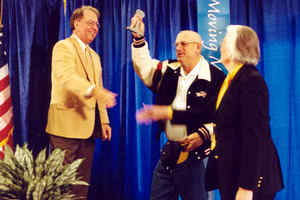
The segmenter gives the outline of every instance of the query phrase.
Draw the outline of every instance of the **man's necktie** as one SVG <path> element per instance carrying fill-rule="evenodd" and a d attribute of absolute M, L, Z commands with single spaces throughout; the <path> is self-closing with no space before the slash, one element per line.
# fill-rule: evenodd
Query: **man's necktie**
<path fill-rule="evenodd" d="M 179 157 L 177 161 L 177 164 L 184 163 L 182 162 L 186 161 L 189 155 L 189 152 L 187 152 L 181 151 L 179 155 Z"/>
<path fill-rule="evenodd" d="M 86 46 L 85 51 L 85 56 L 87 64 L 88 70 L 91 73 L 88 73 L 92 76 L 91 79 L 92 82 L 95 83 L 95 71 L 93 62 L 92 57 L 88 46 L 87 48 Z"/>

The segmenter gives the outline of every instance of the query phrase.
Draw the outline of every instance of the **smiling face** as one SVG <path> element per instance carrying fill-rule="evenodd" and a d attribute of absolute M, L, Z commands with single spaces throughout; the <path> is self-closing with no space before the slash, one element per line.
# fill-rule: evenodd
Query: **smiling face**
<path fill-rule="evenodd" d="M 98 32 L 99 28 L 98 18 L 96 14 L 93 11 L 89 10 L 84 10 L 83 12 L 83 16 L 80 18 L 75 20 L 74 23 L 74 33 L 86 44 L 90 44 L 95 38 Z"/>

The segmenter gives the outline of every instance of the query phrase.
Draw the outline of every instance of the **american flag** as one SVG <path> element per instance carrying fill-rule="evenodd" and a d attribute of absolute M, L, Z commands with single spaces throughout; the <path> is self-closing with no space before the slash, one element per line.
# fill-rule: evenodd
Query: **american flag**
<path fill-rule="evenodd" d="M 9 144 L 12 148 L 13 144 L 12 134 L 13 132 L 13 112 L 11 96 L 10 89 L 9 81 L 8 66 L 7 59 L 7 55 L 3 41 L 4 41 L 3 29 L 4 28 L 0 27 L 0 158 L 3 159 L 3 153 L 4 145 Z"/>

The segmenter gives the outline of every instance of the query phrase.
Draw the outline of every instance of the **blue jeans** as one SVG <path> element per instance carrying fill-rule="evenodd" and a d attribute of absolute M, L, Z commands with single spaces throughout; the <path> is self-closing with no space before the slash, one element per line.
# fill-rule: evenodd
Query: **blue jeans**
<path fill-rule="evenodd" d="M 188 158 L 188 160 L 181 164 L 177 165 L 173 168 L 167 166 L 163 166 L 160 160 L 157 164 L 153 174 L 152 182 L 150 200 L 177 200 L 180 195 L 182 200 L 208 200 L 208 194 L 204 187 L 204 176 L 205 170 L 204 165 L 202 160 L 197 160 L 193 158 Z"/>

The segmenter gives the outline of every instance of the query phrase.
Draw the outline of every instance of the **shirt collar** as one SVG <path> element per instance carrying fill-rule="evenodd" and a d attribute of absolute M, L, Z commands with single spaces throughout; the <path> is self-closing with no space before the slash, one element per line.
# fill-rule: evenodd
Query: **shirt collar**
<path fill-rule="evenodd" d="M 193 71 L 191 71 L 187 74 L 186 75 L 182 66 L 180 69 L 180 76 L 185 77 L 190 77 L 195 76 L 198 74 L 199 68 L 199 64 L 198 66 L 199 62 L 198 62 L 196 66 L 191 70 Z"/>
<path fill-rule="evenodd" d="M 193 69 L 188 75 L 185 75 L 182 66 L 180 70 L 180 75 L 185 76 L 197 76 L 198 74 L 198 79 L 202 79 L 206 80 L 210 82 L 211 80 L 211 75 L 209 65 L 208 63 L 202 55 L 199 61 L 195 67 Z"/>
<path fill-rule="evenodd" d="M 80 39 L 74 32 L 72 35 L 72 37 L 74 37 L 76 39 L 83 51 L 84 53 L 85 49 L 89 46 L 87 45 L 81 40 Z"/>

